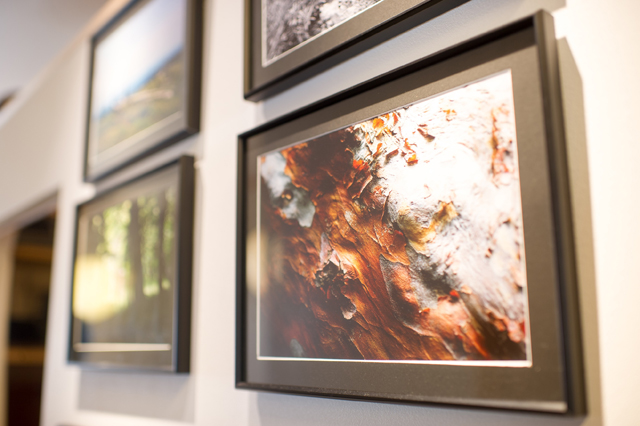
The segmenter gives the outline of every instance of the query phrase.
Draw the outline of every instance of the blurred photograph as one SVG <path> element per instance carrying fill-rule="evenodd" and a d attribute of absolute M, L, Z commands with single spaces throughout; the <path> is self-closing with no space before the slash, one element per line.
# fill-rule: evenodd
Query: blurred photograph
<path fill-rule="evenodd" d="M 123 22 L 98 39 L 94 54 L 88 160 L 89 166 L 112 159 L 158 130 L 183 119 L 186 70 L 185 59 L 186 15 L 187 0 L 152 0 L 145 3 Z"/>
<path fill-rule="evenodd" d="M 176 282 L 176 259 L 177 185 L 173 174 L 165 172 L 153 177 L 153 181 L 140 182 L 130 187 L 126 187 L 81 207 L 79 215 L 73 293 L 73 314 L 79 325 L 74 348 L 77 352 L 123 351 L 134 350 L 171 351 L 174 331 L 174 298 Z"/>

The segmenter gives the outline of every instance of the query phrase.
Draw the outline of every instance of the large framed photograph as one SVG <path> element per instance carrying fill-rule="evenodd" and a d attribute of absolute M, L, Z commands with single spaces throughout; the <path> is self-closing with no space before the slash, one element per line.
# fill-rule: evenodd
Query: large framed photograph
<path fill-rule="evenodd" d="M 125 166 L 141 157 L 199 131 L 200 109 L 202 22 L 202 0 L 134 0 L 92 39 L 92 61 L 86 141 L 85 180 L 94 181 Z"/>
<path fill-rule="evenodd" d="M 190 359 L 191 289 L 194 192 L 194 172 L 193 157 L 186 156 L 173 163 L 100 195 L 78 207 L 76 228 L 69 359 L 84 366 L 168 371 L 184 373 L 189 371 Z"/>
<path fill-rule="evenodd" d="M 246 23 L 245 42 L 245 98 L 256 101 L 278 93 L 349 58 L 354 56 L 379 43 L 462 4 L 469 0 L 408 0 L 404 1 L 382 0 L 245 0 Z"/>
<path fill-rule="evenodd" d="M 471 40 L 261 126 L 239 137 L 237 331 L 237 387 L 242 388 L 356 399 L 453 404 L 578 414 L 585 411 L 571 220 L 553 18 L 542 11 L 536 15 Z"/>

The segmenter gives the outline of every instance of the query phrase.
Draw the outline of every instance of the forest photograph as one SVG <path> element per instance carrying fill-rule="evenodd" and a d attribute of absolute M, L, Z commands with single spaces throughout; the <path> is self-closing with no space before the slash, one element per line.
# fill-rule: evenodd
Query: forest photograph
<path fill-rule="evenodd" d="M 487 362 L 491 365 L 527 366 L 531 363 L 525 250 L 516 129 L 511 71 L 506 71 L 315 137 L 258 155 L 257 234 L 258 241 L 257 326 L 257 359 L 295 359 L 465 363 Z"/>
<path fill-rule="evenodd" d="M 80 323 L 80 340 L 76 345 L 80 349 L 85 343 L 116 344 L 172 344 L 174 329 L 174 297 L 176 282 L 176 255 L 177 185 L 173 183 L 134 194 L 130 192 L 112 195 L 95 208 L 88 204 L 81 212 L 78 228 L 77 254 L 75 263 L 73 293 L 73 315 Z"/>

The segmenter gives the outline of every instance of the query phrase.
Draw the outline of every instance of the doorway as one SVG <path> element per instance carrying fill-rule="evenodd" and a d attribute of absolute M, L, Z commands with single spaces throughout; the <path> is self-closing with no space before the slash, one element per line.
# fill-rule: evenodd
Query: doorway
<path fill-rule="evenodd" d="M 20 229 L 16 234 L 13 262 L 13 276 L 11 288 L 9 315 L 9 332 L 7 362 L 7 426 L 39 426 L 47 318 L 54 236 L 55 214 L 51 214 Z"/>

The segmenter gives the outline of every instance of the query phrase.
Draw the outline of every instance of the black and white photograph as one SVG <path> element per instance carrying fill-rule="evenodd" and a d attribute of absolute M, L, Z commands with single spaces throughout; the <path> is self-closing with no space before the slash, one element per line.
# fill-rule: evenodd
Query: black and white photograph
<path fill-rule="evenodd" d="M 302 2 L 295 0 L 262 0 L 264 13 L 263 34 L 264 45 L 263 52 L 263 64 L 266 65 L 295 48 L 343 23 L 382 0 L 314 0 Z"/>

